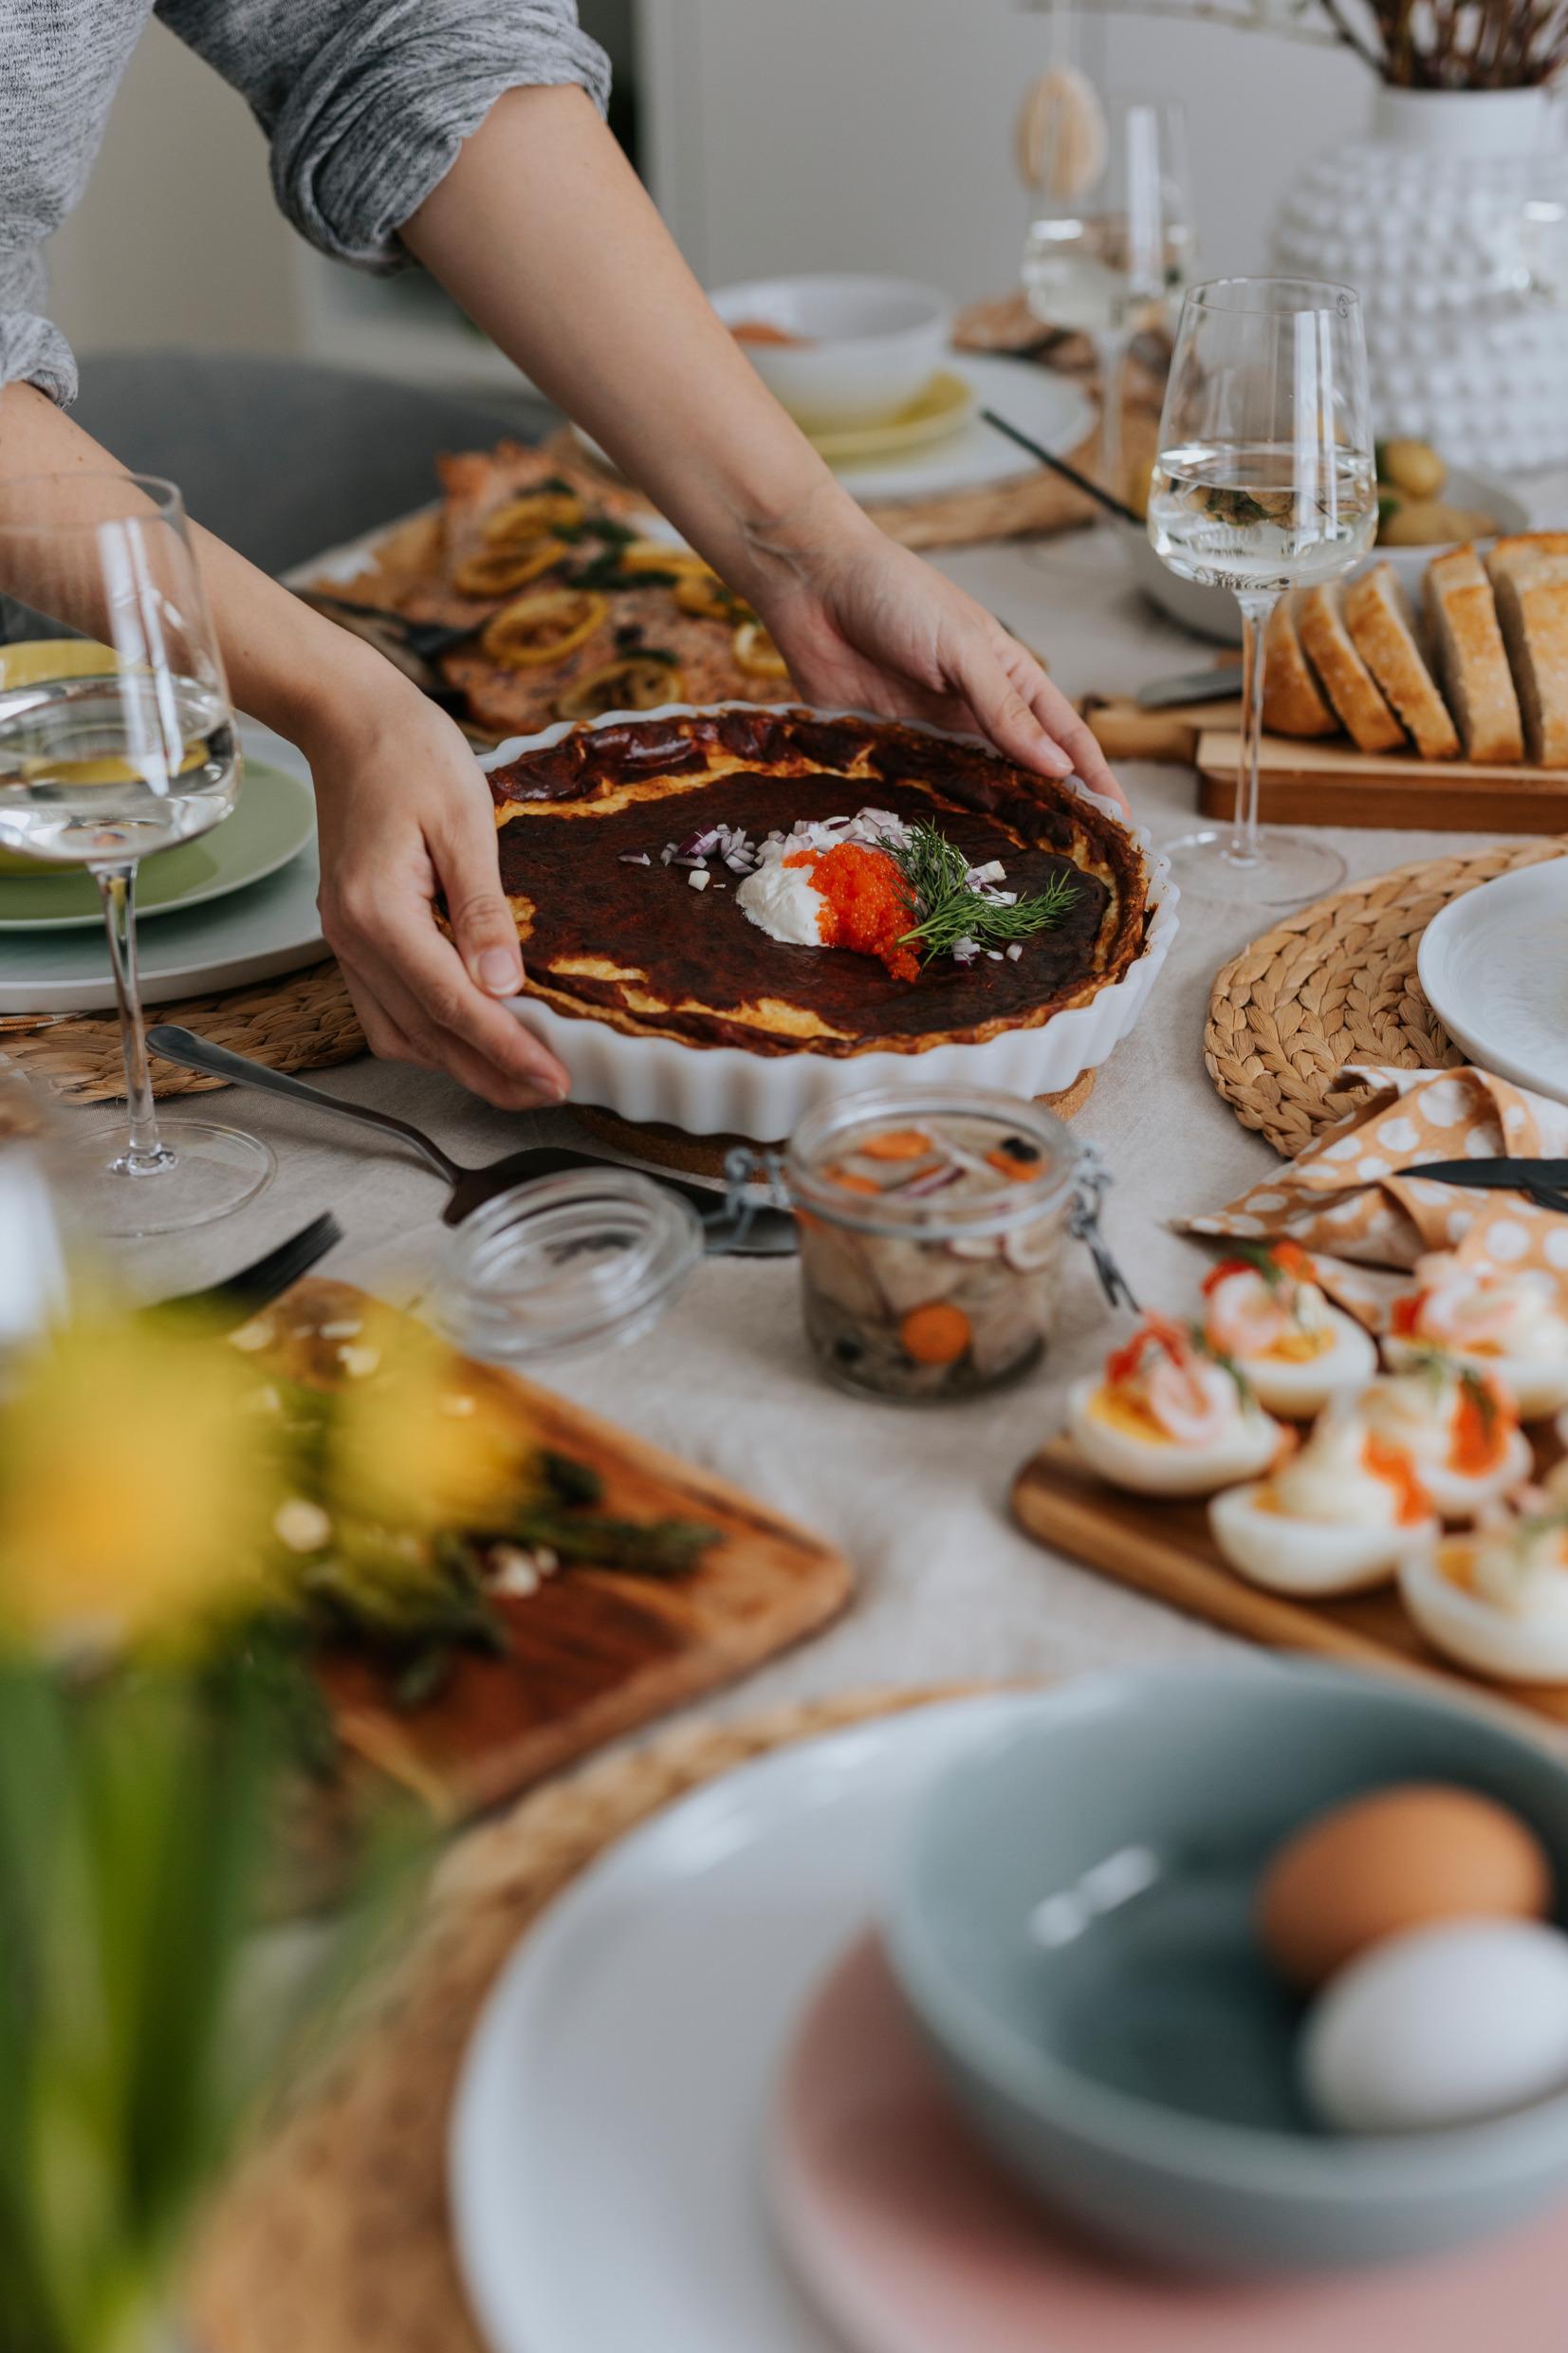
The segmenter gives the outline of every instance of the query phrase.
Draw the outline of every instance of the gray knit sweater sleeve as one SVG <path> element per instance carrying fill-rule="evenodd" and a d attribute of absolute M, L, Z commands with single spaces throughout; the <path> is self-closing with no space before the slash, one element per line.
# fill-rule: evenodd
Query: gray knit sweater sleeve
<path fill-rule="evenodd" d="M 578 26 L 576 0 L 157 0 L 157 15 L 245 96 L 270 139 L 273 188 L 283 212 L 307 239 L 333 256 L 371 269 L 395 269 L 403 259 L 396 232 L 449 171 L 460 147 L 504 91 L 519 85 L 579 84 L 604 109 L 609 86 L 608 60 Z"/>

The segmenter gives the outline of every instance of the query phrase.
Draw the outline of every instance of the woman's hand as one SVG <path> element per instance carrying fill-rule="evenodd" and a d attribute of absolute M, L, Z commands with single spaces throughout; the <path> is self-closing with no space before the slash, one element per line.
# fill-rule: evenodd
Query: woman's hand
<path fill-rule="evenodd" d="M 1028 650 L 971 598 L 854 511 L 836 508 L 813 552 L 765 552 L 749 592 L 804 697 L 826 706 L 851 706 L 980 733 L 1018 764 L 1061 777 L 1075 772 L 1092 788 L 1127 806 L 1126 799 L 1090 730 Z M 798 551 L 807 534 L 798 527 L 789 537 Z"/>
<path fill-rule="evenodd" d="M 502 1003 L 522 986 L 523 966 L 513 917 L 500 887 L 493 804 L 472 751 L 455 724 L 386 665 L 378 662 L 374 692 L 332 702 L 297 736 L 311 764 L 317 792 L 323 880 L 320 902 L 323 930 L 340 961 L 369 1044 L 378 1055 L 446 1071 L 499 1108 L 515 1109 L 563 1101 L 569 1084 L 563 1067 Z M 445 900 L 453 938 L 437 927 L 434 907 L 438 895 Z"/>

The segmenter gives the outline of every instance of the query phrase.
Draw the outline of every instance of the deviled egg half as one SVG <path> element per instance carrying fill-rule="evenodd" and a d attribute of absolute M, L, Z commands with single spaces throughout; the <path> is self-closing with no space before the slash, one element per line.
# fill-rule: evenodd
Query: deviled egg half
<path fill-rule="evenodd" d="M 1533 1488 L 1517 1496 L 1511 1508 L 1492 1507 L 1469 1532 L 1448 1536 L 1433 1551 L 1409 1560 L 1400 1566 L 1401 1594 L 1411 1616 L 1435 1648 L 1473 1671 L 1503 1681 L 1568 1683 L 1568 1503 Z"/>
<path fill-rule="evenodd" d="M 1287 1435 L 1258 1402 L 1236 1370 L 1211 1354 L 1199 1329 L 1150 1315 L 1133 1340 L 1108 1356 L 1102 1376 L 1078 1381 L 1068 1395 L 1068 1429 L 1084 1461 L 1109 1483 L 1135 1492 L 1171 1497 L 1200 1497 L 1264 1472 L 1284 1444 Z"/>
<path fill-rule="evenodd" d="M 1453 1524 L 1466 1521 L 1527 1480 L 1533 1468 L 1532 1450 L 1521 1430 L 1511 1397 L 1494 1376 L 1429 1348 L 1399 1371 L 1380 1376 L 1355 1399 L 1355 1411 L 1369 1434 L 1407 1459 L 1441 1518 Z"/>
<path fill-rule="evenodd" d="M 1203 1331 L 1215 1353 L 1238 1363 L 1265 1411 L 1293 1419 L 1311 1419 L 1337 1394 L 1359 1388 L 1378 1371 L 1376 1345 L 1359 1324 L 1332 1305 L 1312 1276 L 1311 1262 L 1301 1247 L 1287 1240 L 1217 1263 L 1204 1282 Z"/>
<path fill-rule="evenodd" d="M 1568 1407 L 1568 1322 L 1556 1281 L 1544 1271 L 1466 1265 L 1451 1253 L 1437 1253 L 1417 1261 L 1413 1288 L 1394 1301 L 1386 1354 L 1395 1368 L 1433 1346 L 1443 1350 L 1457 1362 L 1495 1376 L 1504 1384 L 1523 1418 L 1536 1418 Z"/>
<path fill-rule="evenodd" d="M 1264 1478 L 1217 1493 L 1208 1508 L 1215 1541 L 1227 1560 L 1248 1580 L 1276 1592 L 1316 1596 L 1355 1592 L 1392 1581 L 1407 1559 L 1430 1554 L 1441 1532 L 1441 1523 L 1407 1455 L 1372 1432 L 1352 1405 L 1339 1404 L 1324 1414 L 1301 1451 Z"/>

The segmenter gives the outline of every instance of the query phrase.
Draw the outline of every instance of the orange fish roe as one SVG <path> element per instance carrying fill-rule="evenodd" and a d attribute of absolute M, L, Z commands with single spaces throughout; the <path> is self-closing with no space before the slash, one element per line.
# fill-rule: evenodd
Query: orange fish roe
<path fill-rule="evenodd" d="M 1498 1467 L 1505 1455 L 1509 1438 L 1508 1417 L 1500 1395 L 1488 1380 L 1465 1381 L 1455 1410 L 1448 1460 L 1451 1468 L 1467 1475 L 1482 1475 Z"/>
<path fill-rule="evenodd" d="M 1409 1458 L 1370 1433 L 1363 1441 L 1362 1463 L 1372 1475 L 1393 1489 L 1398 1500 L 1397 1516 L 1400 1526 L 1418 1526 L 1431 1517 L 1433 1507 Z"/>
<path fill-rule="evenodd" d="M 885 852 L 843 842 L 825 852 L 805 851 L 786 859 L 786 865 L 806 867 L 824 904 L 819 926 L 824 943 L 877 957 L 895 979 L 913 982 L 919 974 L 918 959 L 910 948 L 899 944 L 903 935 L 911 929 L 914 917 L 908 887 L 895 862 Z"/>

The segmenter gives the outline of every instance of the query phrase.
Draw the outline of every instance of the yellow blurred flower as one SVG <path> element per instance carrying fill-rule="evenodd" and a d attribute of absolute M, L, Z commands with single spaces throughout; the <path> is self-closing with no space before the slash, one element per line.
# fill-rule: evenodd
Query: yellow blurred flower
<path fill-rule="evenodd" d="M 211 1620 L 241 1608 L 258 1594 L 281 1486 L 268 1419 L 249 1409 L 257 1384 L 242 1361 L 207 1339 L 134 1319 L 89 1314 L 51 1338 L 23 1367 L 0 1416 L 0 1635 L 50 1645 L 83 1640 L 184 1640 Z"/>
<path fill-rule="evenodd" d="M 434 1334 L 404 1318 L 370 1322 L 359 1347 L 341 1351 L 349 1376 L 334 1401 L 328 1473 L 330 1491 L 322 1497 L 330 1512 L 423 1534 L 493 1527 L 498 1510 L 509 1514 L 533 1487 L 532 1446 L 485 1380 Z"/>

